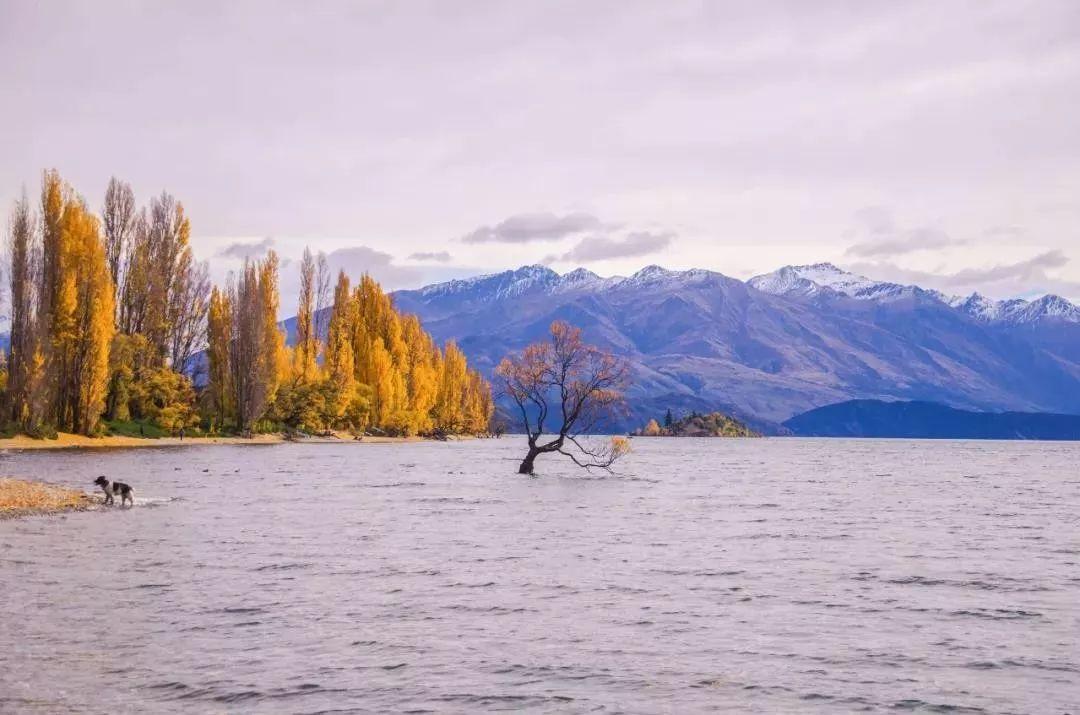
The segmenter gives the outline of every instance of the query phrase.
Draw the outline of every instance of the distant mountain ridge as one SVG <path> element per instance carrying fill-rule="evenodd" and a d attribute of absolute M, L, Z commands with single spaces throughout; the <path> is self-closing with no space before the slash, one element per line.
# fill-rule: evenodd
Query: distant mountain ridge
<path fill-rule="evenodd" d="M 748 285 L 764 292 L 792 297 L 814 295 L 824 289 L 829 289 L 856 299 L 882 301 L 895 300 L 918 292 L 938 300 L 972 317 L 987 322 L 1000 322 L 1014 324 L 1028 324 L 1047 319 L 1060 319 L 1066 322 L 1080 322 L 1080 309 L 1065 298 L 1050 294 L 1032 301 L 1017 298 L 997 301 L 975 292 L 968 296 L 948 296 L 938 291 L 883 281 L 877 281 L 845 271 L 830 263 L 820 263 L 812 265 L 786 266 L 776 271 L 749 279 Z"/>
<path fill-rule="evenodd" d="M 854 400 L 810 410 L 783 423 L 796 436 L 891 438 L 1080 440 L 1080 415 L 1012 412 L 996 413 L 965 411 L 932 402 L 860 400 Z"/>
<path fill-rule="evenodd" d="M 669 408 L 678 411 L 727 411 L 762 432 L 783 432 L 782 422 L 809 409 L 852 399 L 927 400 L 975 410 L 1080 413 L 1080 310 L 1063 298 L 1049 296 L 1033 301 L 987 301 L 978 295 L 958 300 L 934 291 L 864 278 L 827 264 L 790 266 L 745 282 L 708 270 L 673 271 L 650 265 L 630 276 L 602 277 L 583 268 L 564 274 L 536 265 L 394 293 L 394 300 L 401 310 L 418 314 L 438 340 L 455 339 L 475 364 L 489 371 L 505 353 L 542 338 L 552 319 L 564 319 L 582 327 L 588 339 L 630 359 L 635 375 L 626 427 L 635 427 Z"/>

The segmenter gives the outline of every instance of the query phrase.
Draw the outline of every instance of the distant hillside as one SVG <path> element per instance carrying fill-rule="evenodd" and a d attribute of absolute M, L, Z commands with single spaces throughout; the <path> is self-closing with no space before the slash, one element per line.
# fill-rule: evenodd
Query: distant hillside
<path fill-rule="evenodd" d="M 708 414 L 701 414 L 693 413 L 680 419 L 672 421 L 670 425 L 661 425 L 655 420 L 650 420 L 646 426 L 634 434 L 639 436 L 674 437 L 761 437 L 759 433 L 752 430 L 739 420 L 720 412 L 715 412 Z"/>
<path fill-rule="evenodd" d="M 1080 415 L 1018 412 L 975 412 L 962 410 L 931 402 L 907 401 L 852 400 L 811 410 L 790 419 L 783 424 L 796 436 L 970 439 L 1080 440 Z"/>
<path fill-rule="evenodd" d="M 681 414 L 722 410 L 764 434 L 784 433 L 780 423 L 810 409 L 852 399 L 933 401 L 972 410 L 1080 413 L 1080 311 L 1066 301 L 1052 296 L 1032 302 L 992 303 L 978 296 L 960 300 L 918 287 L 879 282 L 845 272 L 829 264 L 791 267 L 745 282 L 706 270 L 671 271 L 652 265 L 628 277 L 604 277 L 579 269 L 562 275 L 538 265 L 394 293 L 395 302 L 402 311 L 416 313 L 437 340 L 455 339 L 474 365 L 489 373 L 504 355 L 544 337 L 551 321 L 560 318 L 583 328 L 587 340 L 628 358 L 635 374 L 627 397 L 631 412 L 613 428 L 635 430 L 670 407 Z"/>

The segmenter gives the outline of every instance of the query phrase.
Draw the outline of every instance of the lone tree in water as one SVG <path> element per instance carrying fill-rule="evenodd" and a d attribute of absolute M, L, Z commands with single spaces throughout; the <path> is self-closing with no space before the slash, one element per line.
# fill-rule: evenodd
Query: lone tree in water
<path fill-rule="evenodd" d="M 519 353 L 504 358 L 495 371 L 500 392 L 517 405 L 527 434 L 528 452 L 519 467 L 520 474 L 533 474 L 535 460 L 540 454 L 555 452 L 565 455 L 580 467 L 607 469 L 630 448 L 626 439 L 616 438 L 608 445 L 598 447 L 582 444 L 580 436 L 592 431 L 621 406 L 629 372 L 627 362 L 582 341 L 580 330 L 560 320 L 550 326 L 550 339 L 529 346 Z M 540 441 L 546 432 L 552 436 L 548 441 Z"/>

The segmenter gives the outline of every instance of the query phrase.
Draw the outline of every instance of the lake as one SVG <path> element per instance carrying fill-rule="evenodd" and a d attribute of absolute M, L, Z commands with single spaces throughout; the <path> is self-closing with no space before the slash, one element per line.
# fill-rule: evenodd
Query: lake
<path fill-rule="evenodd" d="M 8 453 L 0 457 L 0 473 L 86 487 L 100 473 L 135 486 L 137 507 L 0 522 L 0 712 L 473 712 L 483 710 L 586 712 L 820 712 L 893 710 L 992 712 L 1080 712 L 1080 444 L 1013 442 L 638 439 L 615 475 L 588 474 L 548 456 L 538 461 L 538 479 L 515 474 L 524 441 L 507 436 L 501 440 L 383 445 L 326 444 Z"/>

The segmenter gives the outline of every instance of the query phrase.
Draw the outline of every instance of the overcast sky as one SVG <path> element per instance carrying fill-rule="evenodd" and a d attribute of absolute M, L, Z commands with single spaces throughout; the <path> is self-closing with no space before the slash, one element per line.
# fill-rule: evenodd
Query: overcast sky
<path fill-rule="evenodd" d="M 310 245 L 356 273 L 367 268 L 391 288 L 543 261 L 561 272 L 582 264 L 602 274 L 627 273 L 654 262 L 671 268 L 703 267 L 743 279 L 788 264 L 831 261 L 874 277 L 914 281 L 954 293 L 982 292 L 998 297 L 1056 292 L 1080 301 L 1080 2 L 953 2 L 597 2 L 145 2 L 0 0 L 0 219 L 24 184 L 33 194 L 42 168 L 55 167 L 98 208 L 111 174 L 131 182 L 141 200 L 165 188 L 183 201 L 192 219 L 195 247 L 220 278 L 246 255 L 274 247 L 288 260 Z"/>

